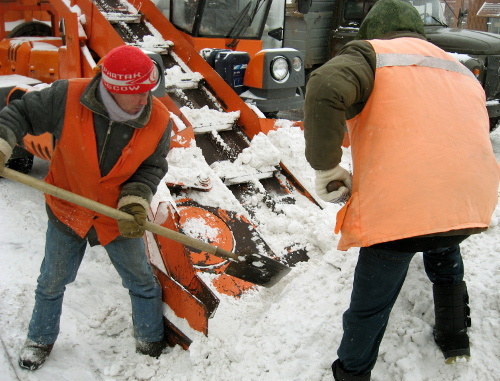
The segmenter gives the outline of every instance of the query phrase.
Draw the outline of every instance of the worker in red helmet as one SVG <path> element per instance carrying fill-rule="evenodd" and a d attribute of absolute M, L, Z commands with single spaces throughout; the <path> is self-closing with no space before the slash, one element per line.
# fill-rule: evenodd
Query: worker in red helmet
<path fill-rule="evenodd" d="M 14 147 L 26 134 L 39 135 L 48 132 L 54 136 L 56 143 L 46 181 L 56 186 L 134 215 L 134 221 L 119 221 L 49 195 L 45 195 L 48 217 L 45 252 L 35 295 L 35 303 L 25 344 L 21 351 L 19 365 L 23 368 L 34 370 L 39 368 L 49 355 L 58 336 L 63 297 L 66 285 L 74 281 L 87 246 L 100 245 L 104 247 L 130 295 L 137 352 L 155 357 L 160 355 L 165 346 L 162 306 L 162 290 L 147 259 L 143 238 L 147 210 L 159 183 L 166 173 L 171 127 L 168 109 L 150 93 L 158 81 L 158 72 L 152 60 L 140 48 L 124 45 L 111 50 L 103 59 L 100 72 L 93 79 L 56 80 L 50 87 L 26 93 L 21 99 L 14 101 L 0 112 L 0 165 L 4 166 Z"/>

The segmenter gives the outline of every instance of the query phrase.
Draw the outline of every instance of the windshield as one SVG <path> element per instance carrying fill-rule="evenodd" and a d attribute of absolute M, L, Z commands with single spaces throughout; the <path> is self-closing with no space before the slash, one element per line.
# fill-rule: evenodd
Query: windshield
<path fill-rule="evenodd" d="M 271 3 L 271 0 L 184 0 L 171 2 L 170 16 L 172 23 L 182 30 L 196 37 L 261 39 L 262 34 Z"/>
<path fill-rule="evenodd" d="M 369 11 L 375 2 L 375 0 L 368 0 L 364 1 L 354 0 L 348 0 L 345 2 L 344 13 L 344 19 L 348 21 L 356 21 L 361 22 Z"/>
<path fill-rule="evenodd" d="M 403 0 L 413 5 L 417 9 L 421 16 L 425 26 L 429 26 L 434 25 L 446 26 L 444 15 L 444 4 L 437 0 Z"/>
<path fill-rule="evenodd" d="M 446 24 L 444 20 L 444 4 L 437 0 L 402 0 L 413 5 L 417 10 L 426 26 L 435 25 L 445 26 Z M 347 0 L 345 4 L 344 13 L 344 19 L 349 22 L 359 24 L 364 18 L 376 1 L 377 0 Z"/>

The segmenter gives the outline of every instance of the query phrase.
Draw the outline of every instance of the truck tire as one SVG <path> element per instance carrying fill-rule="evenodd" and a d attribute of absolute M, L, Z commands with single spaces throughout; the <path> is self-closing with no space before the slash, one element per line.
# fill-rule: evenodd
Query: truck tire
<path fill-rule="evenodd" d="M 7 38 L 22 37 L 28 37 L 32 36 L 39 37 L 48 37 L 53 36 L 52 29 L 50 26 L 42 22 L 34 21 L 23 23 L 15 27 L 7 36 Z"/>

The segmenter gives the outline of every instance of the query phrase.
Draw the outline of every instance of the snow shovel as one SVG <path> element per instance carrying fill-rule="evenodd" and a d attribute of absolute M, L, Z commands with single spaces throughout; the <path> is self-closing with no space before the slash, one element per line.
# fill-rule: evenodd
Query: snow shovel
<path fill-rule="evenodd" d="M 230 275 L 261 286 L 270 287 L 275 284 L 288 273 L 292 269 L 278 261 L 262 255 L 253 253 L 245 254 L 236 254 L 178 232 L 150 222 L 146 221 L 144 226 L 146 230 L 156 234 L 173 240 L 198 250 L 204 251 L 216 256 L 229 260 L 230 263 L 224 272 Z M 42 181 L 8 168 L 5 168 L 0 175 L 11 180 L 27 185 L 43 192 L 102 214 L 117 220 L 134 220 L 133 216 L 129 214 L 87 198 L 57 187 Z"/>

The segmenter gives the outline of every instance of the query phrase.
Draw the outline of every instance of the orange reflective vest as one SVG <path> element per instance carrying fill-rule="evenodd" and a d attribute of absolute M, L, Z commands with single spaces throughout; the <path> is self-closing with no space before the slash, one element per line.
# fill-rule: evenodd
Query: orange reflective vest
<path fill-rule="evenodd" d="M 336 232 L 343 232 L 338 247 L 342 251 L 352 247 L 365 247 L 378 243 L 466 228 L 487 228 L 498 199 L 500 168 L 493 152 L 489 136 L 489 124 L 484 91 L 471 72 L 452 57 L 432 44 L 416 38 L 399 38 L 391 40 L 369 40 L 375 50 L 377 66 L 373 91 L 361 113 L 347 121 L 353 162 L 353 184 L 352 195 L 347 204 L 338 212 Z"/>
<path fill-rule="evenodd" d="M 143 161 L 154 152 L 166 128 L 169 118 L 169 113 L 159 100 L 153 98 L 154 104 L 149 122 L 142 128 L 136 129 L 128 145 L 123 149 L 122 154 L 114 167 L 105 177 L 101 177 L 94 128 L 92 111 L 82 105 L 79 100 L 90 80 L 86 79 L 75 79 L 69 81 L 64 123 L 61 137 L 57 144 L 52 158 L 49 172 L 45 180 L 49 183 L 75 193 L 112 207 L 116 208 L 121 187 L 135 172 Z M 46 195 L 46 201 L 52 211 L 59 220 L 71 228 L 81 237 L 85 237 L 91 226 L 95 227 L 101 245 L 106 245 L 116 238 L 119 234 L 116 220 L 52 196 Z"/>

